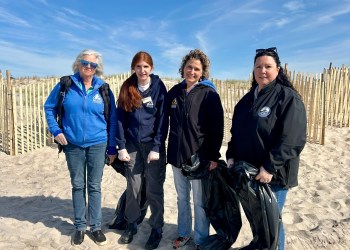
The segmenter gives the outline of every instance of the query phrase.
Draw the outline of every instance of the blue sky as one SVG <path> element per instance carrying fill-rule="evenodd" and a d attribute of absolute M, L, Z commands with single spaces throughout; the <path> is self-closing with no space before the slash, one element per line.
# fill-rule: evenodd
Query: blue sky
<path fill-rule="evenodd" d="M 320 73 L 332 63 L 335 68 L 350 64 L 350 0 L 298 0 L 294 1 L 272 0 L 267 1 L 259 0 L 246 1 L 222 0 L 200 0 L 196 1 L 164 0 L 133 1 L 127 0 L 102 0 L 98 1 L 84 0 L 0 0 L 0 69 L 4 72 L 8 68 L 14 76 L 60 76 L 72 73 L 71 66 L 78 53 L 85 48 L 92 48 L 102 53 L 104 61 L 105 75 L 123 73 L 130 70 L 130 63 L 134 54 L 141 50 L 147 51 L 152 55 L 155 65 L 154 73 L 164 77 L 180 77 L 178 70 L 182 57 L 195 47 L 201 49 L 211 58 L 211 77 L 219 79 L 247 79 L 252 70 L 254 54 L 257 48 L 277 47 L 282 64 L 288 63 L 290 70 L 313 73 Z"/>

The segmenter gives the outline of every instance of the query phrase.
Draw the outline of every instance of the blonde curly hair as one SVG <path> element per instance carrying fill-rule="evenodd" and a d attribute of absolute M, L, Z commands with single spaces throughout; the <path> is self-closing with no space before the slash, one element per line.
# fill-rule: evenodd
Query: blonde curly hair
<path fill-rule="evenodd" d="M 184 68 L 187 62 L 191 59 L 198 59 L 201 63 L 203 68 L 202 77 L 201 76 L 202 80 L 204 78 L 208 79 L 209 78 L 210 70 L 210 61 L 206 54 L 200 50 L 198 49 L 193 49 L 195 50 L 191 50 L 188 54 L 183 57 L 181 65 L 179 69 L 179 74 L 180 72 L 182 79 L 184 76 Z"/>

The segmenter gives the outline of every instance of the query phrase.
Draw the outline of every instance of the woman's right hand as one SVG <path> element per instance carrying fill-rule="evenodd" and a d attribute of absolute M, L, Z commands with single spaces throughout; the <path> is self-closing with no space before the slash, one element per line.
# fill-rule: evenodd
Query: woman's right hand
<path fill-rule="evenodd" d="M 118 159 L 122 161 L 129 161 L 130 159 L 130 157 L 126 149 L 120 149 L 122 150 L 118 150 Z"/>
<path fill-rule="evenodd" d="M 54 139 L 61 145 L 67 145 L 68 143 L 63 133 L 59 133 Z"/>

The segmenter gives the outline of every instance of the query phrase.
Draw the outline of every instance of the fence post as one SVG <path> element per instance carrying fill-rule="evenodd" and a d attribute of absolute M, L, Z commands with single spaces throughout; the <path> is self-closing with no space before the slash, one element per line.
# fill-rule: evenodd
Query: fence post
<path fill-rule="evenodd" d="M 322 113 L 321 122 L 321 131 L 320 144 L 323 145 L 325 144 L 325 136 L 326 118 L 326 99 L 325 101 L 326 95 L 326 85 L 325 81 L 326 71 L 325 69 L 322 75 L 321 73 L 321 86 L 322 90 L 321 95 L 321 109 L 322 107 L 321 115 Z"/>
<path fill-rule="evenodd" d="M 7 99 L 8 115 L 8 119 L 7 124 L 8 122 L 9 138 L 9 150 L 10 155 L 14 155 L 15 151 L 15 141 L 14 137 L 15 133 L 14 128 L 14 120 L 13 105 L 13 101 L 11 79 L 11 75 L 9 70 L 6 70 L 7 92 Z"/>

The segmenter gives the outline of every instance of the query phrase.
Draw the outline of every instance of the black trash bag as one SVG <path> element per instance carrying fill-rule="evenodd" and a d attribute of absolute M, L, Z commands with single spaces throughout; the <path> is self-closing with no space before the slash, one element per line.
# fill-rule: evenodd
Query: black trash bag
<path fill-rule="evenodd" d="M 191 180 L 194 179 L 201 179 L 205 177 L 209 174 L 209 171 L 210 161 L 200 158 L 198 154 L 194 154 L 188 159 L 186 163 L 182 164 L 181 168 L 182 174 Z"/>
<path fill-rule="evenodd" d="M 125 230 L 127 226 L 128 222 L 125 218 L 126 194 L 126 189 L 120 197 L 112 219 L 108 226 L 110 229 Z M 137 223 L 138 224 L 142 223 L 146 215 L 148 207 L 148 204 L 146 196 L 146 186 L 144 180 L 143 183 L 141 190 L 141 202 L 140 200 L 141 213 Z M 111 165 L 115 171 L 116 171 L 121 174 L 125 177 L 126 171 L 128 167 L 127 162 L 121 161 L 120 161 L 117 157 Z M 108 164 L 109 160 L 107 161 L 106 159 L 106 164 Z"/>
<path fill-rule="evenodd" d="M 219 250 L 225 250 L 230 249 L 230 248 L 233 243 L 231 244 L 227 239 L 223 238 L 218 234 L 214 234 L 207 237 L 201 245 L 201 248 L 199 249 L 208 250 L 214 250 L 212 249 Z"/>
<path fill-rule="evenodd" d="M 128 167 L 127 164 L 127 162 L 119 160 L 120 159 L 116 158 L 115 159 L 112 164 L 110 164 L 117 173 L 119 173 L 125 177 L 126 171 Z M 109 163 L 109 160 L 108 161 Z"/>
<path fill-rule="evenodd" d="M 228 170 L 233 180 L 232 185 L 238 195 L 243 208 L 251 227 L 254 239 L 251 244 L 255 246 L 254 249 L 263 249 L 274 250 L 278 247 L 279 232 L 281 220 L 281 216 L 279 210 L 277 201 L 275 195 L 268 184 L 256 181 L 255 178 L 259 171 L 255 166 L 243 161 L 239 161 L 234 163 L 233 167 Z"/>
<path fill-rule="evenodd" d="M 239 203 L 239 199 L 234 189 L 229 184 L 233 181 L 228 174 L 225 161 L 219 160 L 217 168 L 209 172 L 208 177 L 202 179 L 203 197 L 203 202 L 205 211 L 210 220 L 211 224 L 217 233 L 209 236 L 201 245 L 202 249 L 220 249 L 225 250 L 229 249 L 236 240 L 240 231 L 242 225 L 240 208 Z"/>
<path fill-rule="evenodd" d="M 127 228 L 127 224 L 128 224 L 127 220 L 125 218 L 126 195 L 126 189 L 120 197 L 113 217 L 113 218 L 109 224 L 109 226 L 108 224 L 109 229 L 124 230 Z M 141 192 L 141 202 L 140 200 L 141 213 L 139 219 L 137 220 L 137 224 L 141 224 L 144 219 L 146 215 L 148 207 L 148 203 L 146 198 L 145 185 L 146 184 L 143 184 Z"/>

